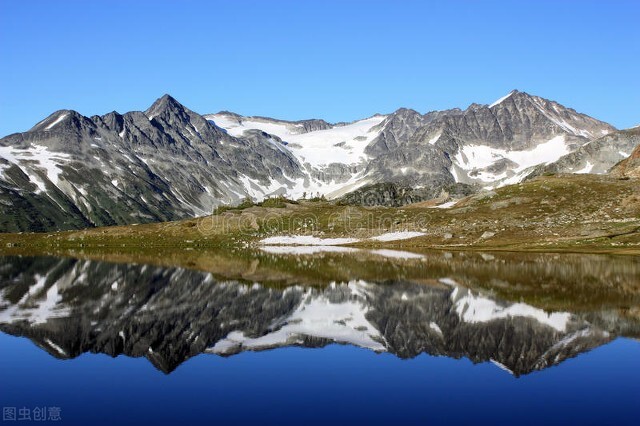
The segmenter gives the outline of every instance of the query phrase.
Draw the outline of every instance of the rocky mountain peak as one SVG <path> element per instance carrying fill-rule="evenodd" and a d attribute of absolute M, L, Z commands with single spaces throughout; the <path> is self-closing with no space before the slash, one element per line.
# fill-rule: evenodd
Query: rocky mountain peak
<path fill-rule="evenodd" d="M 419 113 L 415 110 L 410 108 L 406 108 L 402 107 L 393 112 L 390 116 L 390 117 L 399 116 L 409 116 L 422 115 Z"/>
<path fill-rule="evenodd" d="M 498 99 L 488 106 L 490 108 L 496 107 L 498 105 L 515 95 L 516 96 L 520 95 L 523 93 L 515 89 L 510 91 L 510 92 Z"/>
<path fill-rule="evenodd" d="M 175 113 L 183 113 L 188 110 L 179 102 L 174 98 L 168 94 L 165 94 L 154 102 L 144 113 L 151 119 L 154 117 L 159 116 L 168 112 Z"/>
<path fill-rule="evenodd" d="M 74 110 L 62 109 L 64 110 L 59 110 L 53 113 L 43 120 L 38 123 L 33 127 L 29 130 L 30 132 L 39 131 L 50 131 L 55 129 L 53 128 L 59 127 L 74 120 L 77 121 L 86 118 Z"/>
<path fill-rule="evenodd" d="M 116 130 L 118 132 L 122 132 L 124 125 L 124 117 L 116 111 L 112 111 L 102 116 L 95 116 L 90 118 L 95 122 L 102 122 L 108 129 L 112 130 Z"/>

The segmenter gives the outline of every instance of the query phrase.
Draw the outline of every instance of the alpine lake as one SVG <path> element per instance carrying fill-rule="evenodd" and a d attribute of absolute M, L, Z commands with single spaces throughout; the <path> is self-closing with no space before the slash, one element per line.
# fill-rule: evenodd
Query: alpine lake
<path fill-rule="evenodd" d="M 275 246 L 249 249 L 205 250 L 161 250 L 145 254 L 117 253 L 0 257 L 0 396 L 4 424 L 44 421 L 83 425 L 144 424 L 454 424 L 637 424 L 640 411 L 640 261 L 637 256 L 619 255 L 400 250 L 329 247 Z"/>

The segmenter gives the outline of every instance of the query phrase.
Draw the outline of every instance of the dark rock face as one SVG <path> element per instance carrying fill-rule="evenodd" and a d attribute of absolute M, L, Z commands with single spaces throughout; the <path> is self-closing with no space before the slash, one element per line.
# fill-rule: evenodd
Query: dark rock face
<path fill-rule="evenodd" d="M 553 149 L 574 150 L 592 140 L 615 130 L 612 126 L 576 112 L 557 103 L 521 92 L 514 91 L 500 101 L 490 106 L 474 104 L 465 110 L 453 110 L 429 113 L 422 116 L 414 115 L 415 111 L 400 110 L 389 116 L 380 135 L 367 149 L 378 155 L 368 164 L 367 173 L 374 182 L 409 181 L 436 189 L 457 182 L 481 187 L 498 185 L 509 180 L 520 181 L 534 169 L 526 164 L 521 166 L 510 159 L 510 153 L 531 151 L 555 138 L 561 138 Z M 475 158 L 477 155 L 494 158 Z M 532 151 L 532 156 L 539 155 Z"/>
<path fill-rule="evenodd" d="M 162 371 L 170 372 L 190 357 L 206 352 L 227 356 L 246 350 L 260 350 L 293 345 L 318 347 L 333 343 L 358 345 L 376 351 L 387 351 L 403 358 L 411 358 L 423 353 L 459 358 L 466 357 L 475 362 L 493 361 L 516 376 L 557 364 L 586 350 L 608 342 L 623 329 L 638 328 L 611 314 L 590 313 L 546 312 L 526 304 L 505 302 L 442 278 L 448 284 L 426 285 L 397 280 L 381 283 L 354 281 L 333 284 L 321 289 L 296 286 L 280 289 L 230 280 L 217 281 L 211 274 L 177 268 L 164 268 L 147 265 L 129 265 L 55 258 L 4 258 L 0 267 L 0 328 L 3 332 L 27 337 L 57 358 L 72 358 L 86 352 L 145 357 Z"/>
<path fill-rule="evenodd" d="M 88 118 L 72 111 L 58 111 L 26 133 L 12 135 L 0 140 L 2 175 L 0 179 L 0 213 L 4 220 L 2 231 L 69 229 L 81 227 L 172 220 L 206 214 L 222 202 L 235 203 L 246 195 L 244 180 L 257 187 L 278 179 L 302 177 L 296 158 L 269 141 L 270 135 L 257 134 L 241 139 L 231 137 L 224 131 L 166 95 L 154 103 L 145 113 L 133 112 L 122 115 L 114 113 Z"/>
<path fill-rule="evenodd" d="M 378 137 L 367 146 L 365 152 L 372 157 L 376 157 L 394 150 L 404 143 L 408 141 L 418 129 L 427 123 L 428 119 L 414 110 L 410 109 L 401 108 L 389 116 L 385 122 Z"/>
<path fill-rule="evenodd" d="M 222 204 L 236 204 L 247 196 L 256 199 L 282 194 L 296 198 L 305 193 L 321 193 L 330 198 L 337 198 L 357 188 L 385 188 L 383 183 L 412 188 L 409 197 L 380 194 L 377 203 L 393 205 L 422 200 L 456 183 L 478 188 L 520 181 L 535 170 L 534 166 L 547 161 L 519 163 L 526 152 L 554 140 L 556 145 L 544 149 L 560 151 L 553 159 L 574 150 L 576 158 L 561 160 L 575 168 L 593 157 L 601 164 L 593 170 L 600 171 L 616 157 L 610 146 L 628 148 L 632 143 L 609 144 L 609 138 L 588 143 L 615 128 L 548 100 L 515 91 L 491 106 L 474 104 L 465 110 L 455 109 L 424 114 L 408 109 L 400 109 L 387 116 L 374 115 L 372 127 L 358 127 L 359 122 L 331 124 L 318 119 L 290 122 L 260 117 L 246 117 L 226 112 L 205 117 L 193 112 L 168 95 L 158 99 L 146 112 L 112 113 L 88 118 L 70 110 L 57 111 L 26 132 L 7 136 L 0 141 L 0 231 L 48 231 L 96 226 L 173 220 L 208 214 L 215 207 Z M 313 148 L 302 156 L 289 139 L 293 135 L 313 135 L 322 153 Z M 230 129 L 250 123 L 246 131 L 234 134 Z M 326 157 L 326 164 L 316 164 L 310 156 Z M 287 134 L 273 134 L 284 128 L 289 129 Z M 220 128 L 212 118 L 223 118 Z M 327 149 L 320 145 L 326 137 Z"/>
<path fill-rule="evenodd" d="M 382 183 L 370 185 L 353 191 L 339 199 L 338 203 L 348 205 L 377 206 L 381 205 L 398 207 L 408 204 L 429 200 L 440 197 L 443 193 L 452 198 L 461 198 L 472 194 L 474 190 L 470 185 L 449 183 L 448 185 L 443 184 L 435 186 L 428 185 L 424 187 L 412 187 L 410 181 L 396 183 Z"/>

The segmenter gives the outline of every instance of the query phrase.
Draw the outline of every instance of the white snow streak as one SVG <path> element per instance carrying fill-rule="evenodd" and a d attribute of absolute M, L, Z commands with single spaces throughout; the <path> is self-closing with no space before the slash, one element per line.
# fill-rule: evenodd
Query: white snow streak
<path fill-rule="evenodd" d="M 434 208 L 445 209 L 453 207 L 458 201 L 459 200 L 456 200 L 447 202 L 434 206 L 430 207 L 430 208 Z"/>
<path fill-rule="evenodd" d="M 594 166 L 594 164 L 593 164 L 588 161 L 587 162 L 585 166 L 585 167 L 577 171 L 572 172 L 575 174 L 586 174 L 590 173 Z"/>
<path fill-rule="evenodd" d="M 516 91 L 511 91 L 506 95 L 497 100 L 490 105 L 489 104 L 489 108 L 493 107 L 499 104 L 510 97 Z"/>
<path fill-rule="evenodd" d="M 387 233 L 371 238 L 371 240 L 385 242 L 409 239 L 425 235 L 426 234 L 422 232 L 408 231 L 402 231 L 400 232 L 391 232 Z"/>
<path fill-rule="evenodd" d="M 59 117 L 45 128 L 45 130 L 49 130 L 66 118 L 69 115 L 66 113 L 59 116 Z"/>

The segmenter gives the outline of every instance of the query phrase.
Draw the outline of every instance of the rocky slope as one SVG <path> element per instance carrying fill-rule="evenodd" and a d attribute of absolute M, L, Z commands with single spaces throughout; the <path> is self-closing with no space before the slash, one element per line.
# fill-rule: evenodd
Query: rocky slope
<path fill-rule="evenodd" d="M 490 106 L 474 104 L 463 111 L 455 110 L 425 114 L 423 124 L 403 143 L 372 161 L 369 167 L 382 181 L 401 174 L 408 185 L 431 180 L 453 183 L 474 184 L 485 187 L 517 182 L 530 171 L 533 166 L 555 160 L 564 153 L 574 150 L 593 139 L 615 130 L 610 126 L 555 103 L 523 92 L 513 91 Z"/>
<path fill-rule="evenodd" d="M 630 156 L 633 150 L 640 145 L 640 128 L 629 129 L 613 132 L 590 142 L 550 164 L 540 166 L 527 177 L 530 178 L 543 173 L 585 173 L 600 174 L 607 173 L 615 165 L 622 160 Z"/>
<path fill-rule="evenodd" d="M 318 133 L 301 134 L 300 124 L 220 113 L 206 116 L 236 136 L 240 136 L 248 129 L 256 128 L 276 135 L 288 145 L 302 164 L 314 157 L 314 166 L 328 173 L 327 177 L 339 181 L 338 190 L 321 191 L 333 198 L 349 192 L 345 202 L 373 205 L 398 205 L 433 198 L 442 191 L 465 192 L 467 187 L 484 188 L 520 182 L 539 165 L 546 165 L 598 138 L 616 130 L 612 126 L 576 112 L 555 102 L 514 90 L 491 105 L 474 104 L 465 110 L 456 109 L 430 112 L 423 115 L 413 110 L 402 108 L 387 116 L 377 116 L 353 123 L 328 126 Z M 390 197 L 389 184 L 398 195 Z M 373 125 L 366 132 L 362 131 L 364 124 Z M 305 148 L 313 144 L 314 152 Z"/>
<path fill-rule="evenodd" d="M 8 136 L 0 140 L 0 227 L 3 231 L 26 230 L 68 229 L 88 226 L 172 220 L 210 213 L 213 207 L 222 203 L 236 203 L 256 188 L 286 174 L 290 177 L 303 177 L 295 158 L 267 135 L 256 131 L 241 139 L 230 137 L 226 132 L 180 104 L 168 95 L 157 100 L 146 112 L 133 112 L 122 115 L 114 112 L 101 116 L 85 117 L 73 111 L 57 111 L 27 132 Z"/>
<path fill-rule="evenodd" d="M 104 225 L 165 221 L 204 215 L 220 204 L 238 204 L 244 197 L 259 199 L 283 193 L 292 198 L 322 194 L 332 199 L 351 193 L 348 203 L 397 205 L 433 198 L 443 193 L 465 194 L 483 187 L 493 187 L 521 181 L 539 165 L 557 161 L 563 155 L 583 148 L 593 140 L 616 129 L 611 126 L 550 101 L 515 90 L 490 106 L 473 104 L 464 111 L 457 109 L 423 114 L 406 109 L 349 123 L 331 124 L 319 119 L 291 122 L 260 117 L 245 117 L 227 112 L 202 116 L 188 109 L 167 95 L 157 100 L 147 111 L 87 117 L 73 111 L 59 110 L 27 131 L 0 139 L 0 231 L 37 231 L 71 229 Z"/>
<path fill-rule="evenodd" d="M 244 205 L 231 209 L 220 209 L 214 215 L 174 222 L 100 228 L 54 233 L 0 234 L 0 252 L 7 254 L 64 253 L 64 249 L 97 252 L 109 251 L 114 247 L 123 247 L 137 252 L 165 247 L 181 247 L 200 250 L 204 247 L 224 247 L 232 249 L 261 244 L 263 240 L 277 239 L 283 242 L 301 238 L 301 244 L 321 244 L 328 245 L 353 244 L 365 246 L 514 250 L 525 250 L 640 253 L 640 187 L 635 179 L 619 178 L 609 175 L 575 174 L 555 174 L 540 177 L 518 184 L 481 192 L 457 201 L 432 200 L 403 207 L 368 207 L 347 205 L 319 200 L 293 203 L 275 199 L 261 206 Z M 375 240 L 383 235 L 409 232 L 411 238 Z"/>
<path fill-rule="evenodd" d="M 611 175 L 622 177 L 636 178 L 640 178 L 640 143 L 633 151 L 629 157 L 623 160 L 614 166 L 611 171 Z M 640 137 L 640 128 L 636 128 L 632 130 L 632 131 L 636 138 Z"/>

